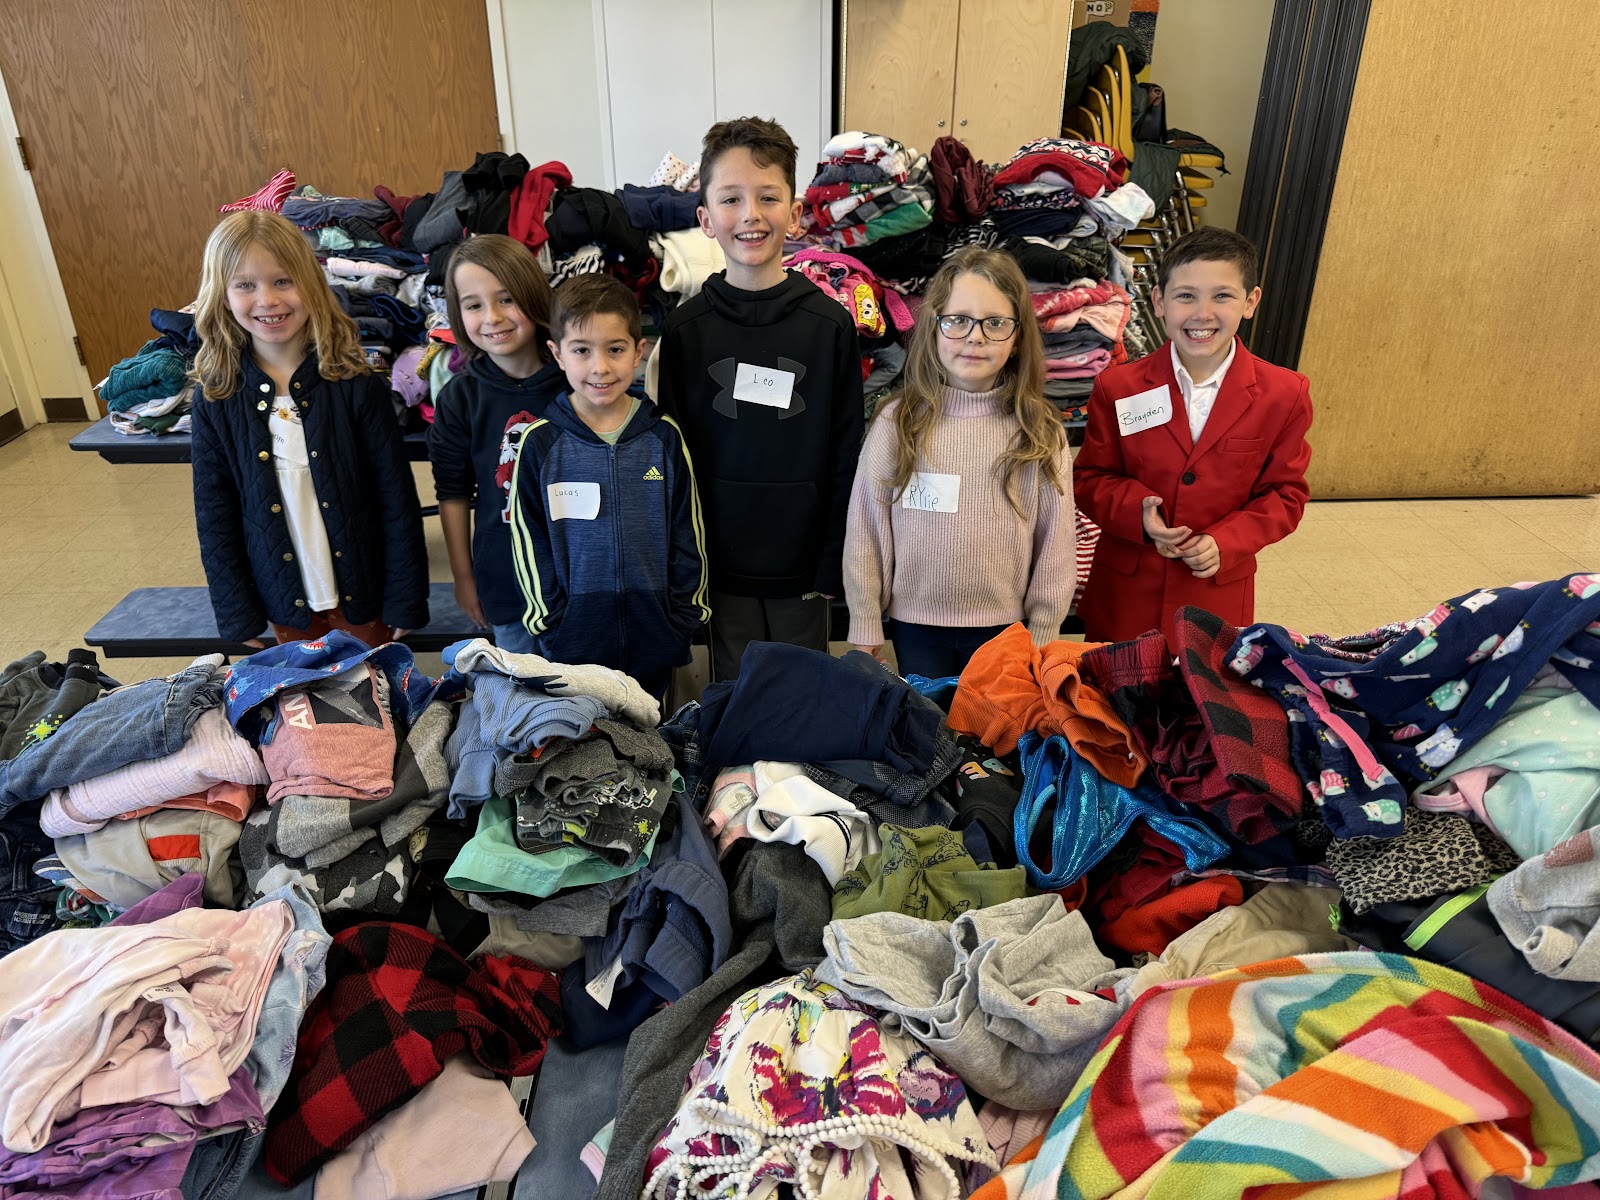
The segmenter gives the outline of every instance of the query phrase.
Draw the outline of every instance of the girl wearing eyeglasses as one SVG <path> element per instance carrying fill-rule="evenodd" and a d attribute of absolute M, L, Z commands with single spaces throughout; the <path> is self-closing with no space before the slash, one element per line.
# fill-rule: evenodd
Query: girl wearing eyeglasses
<path fill-rule="evenodd" d="M 1037 645 L 1056 639 L 1069 609 L 1075 585 L 1074 528 L 1070 456 L 1058 412 L 1044 397 L 1045 356 L 1026 281 L 1013 259 L 998 251 L 970 247 L 947 259 L 930 284 L 911 342 L 900 390 L 873 420 L 866 436 L 852 494 L 845 546 L 845 589 L 850 612 L 850 641 L 859 649 L 879 656 L 888 616 L 900 674 L 940 678 L 959 674 L 977 648 L 1016 621 L 1024 621 Z"/>

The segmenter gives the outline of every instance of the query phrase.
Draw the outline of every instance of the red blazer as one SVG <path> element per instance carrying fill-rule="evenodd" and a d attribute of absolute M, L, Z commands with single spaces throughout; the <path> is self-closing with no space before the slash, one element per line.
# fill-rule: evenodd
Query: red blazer
<path fill-rule="evenodd" d="M 1107 370 L 1099 376 L 1089 402 L 1085 442 L 1072 466 L 1076 504 L 1103 530 L 1080 608 L 1089 642 L 1127 640 L 1151 629 L 1170 631 L 1177 607 L 1200 605 L 1240 628 L 1253 623 L 1256 552 L 1295 530 L 1310 493 L 1304 476 L 1312 453 L 1305 436 L 1313 420 L 1308 381 L 1298 373 L 1261 361 L 1236 340 L 1236 352 L 1197 446 L 1192 443 L 1183 397 L 1175 376 L 1169 342 L 1142 360 Z M 1142 499 L 1159 495 L 1166 523 L 1213 536 L 1221 553 L 1220 569 L 1210 579 L 1198 580 L 1181 560 L 1163 559 L 1142 532 Z M 1165 424 L 1120 437 L 1114 401 L 1165 385 L 1169 391 L 1174 416 Z"/>

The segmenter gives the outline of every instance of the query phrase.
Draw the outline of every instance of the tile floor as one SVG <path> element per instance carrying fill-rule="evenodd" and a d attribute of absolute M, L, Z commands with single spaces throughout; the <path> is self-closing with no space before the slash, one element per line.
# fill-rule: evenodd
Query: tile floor
<path fill-rule="evenodd" d="M 1323 502 L 1311 504 L 1297 533 L 1263 553 L 1257 587 L 1257 616 L 1309 632 L 1352 633 L 1424 612 L 1439 601 L 1480 586 L 1544 579 L 1600 565 L 1600 496 L 1553 499 Z M 115 603 L 134 587 L 205 583 L 193 522 L 189 467 L 178 465 L 111 465 L 66 445 L 83 425 L 55 424 L 35 428 L 0 448 L 0 665 L 38 648 L 58 660 Z M 108 673 L 126 682 L 176 670 L 185 660 L 121 659 L 108 662 Z M 433 579 L 449 578 L 438 521 L 428 520 L 427 531 Z M 417 464 L 416 477 L 424 504 L 432 500 L 427 465 Z M 437 673 L 437 656 L 423 656 L 423 668 Z"/>

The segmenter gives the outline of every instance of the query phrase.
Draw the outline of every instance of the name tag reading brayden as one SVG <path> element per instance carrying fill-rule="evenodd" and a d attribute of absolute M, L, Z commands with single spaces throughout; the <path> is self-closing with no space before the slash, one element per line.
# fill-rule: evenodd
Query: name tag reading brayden
<path fill-rule="evenodd" d="M 600 504 L 600 486 L 593 482 L 573 482 L 569 483 L 554 483 L 547 485 L 547 506 L 551 520 L 569 519 L 593 520 L 597 517 Z"/>
<path fill-rule="evenodd" d="M 1165 385 L 1115 401 L 1119 434 L 1126 436 L 1165 424 L 1172 419 L 1173 407 L 1169 388 Z"/>
<path fill-rule="evenodd" d="M 920 472 L 914 472 L 902 493 L 902 507 L 922 511 L 945 513 L 954 513 L 958 512 L 961 475 Z"/>
<path fill-rule="evenodd" d="M 741 363 L 737 363 L 733 395 L 735 399 L 787 410 L 791 405 L 795 373 L 778 369 Z"/>

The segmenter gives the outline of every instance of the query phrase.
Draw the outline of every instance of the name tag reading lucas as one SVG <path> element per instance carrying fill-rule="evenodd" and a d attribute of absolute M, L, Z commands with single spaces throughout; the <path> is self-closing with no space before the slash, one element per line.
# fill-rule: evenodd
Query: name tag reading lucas
<path fill-rule="evenodd" d="M 903 491 L 901 503 L 904 508 L 929 512 L 954 513 L 958 512 L 961 475 L 921 472 L 914 472 Z"/>
<path fill-rule="evenodd" d="M 734 399 L 787 410 L 791 406 L 795 373 L 775 368 L 756 366 L 741 362 L 737 364 L 733 393 Z"/>
<path fill-rule="evenodd" d="M 568 519 L 593 520 L 597 517 L 600 504 L 600 489 L 598 484 L 593 482 L 574 482 L 570 483 L 554 483 L 547 485 L 547 508 L 551 520 Z"/>
<path fill-rule="evenodd" d="M 1114 401 L 1120 435 L 1126 436 L 1168 423 L 1173 417 L 1173 406 L 1169 388 L 1165 385 L 1138 394 Z"/>

